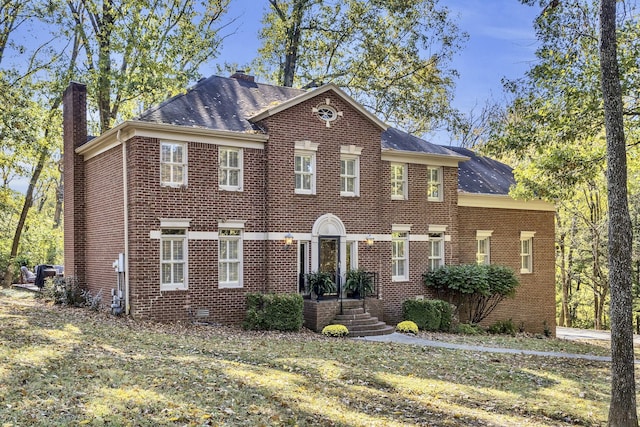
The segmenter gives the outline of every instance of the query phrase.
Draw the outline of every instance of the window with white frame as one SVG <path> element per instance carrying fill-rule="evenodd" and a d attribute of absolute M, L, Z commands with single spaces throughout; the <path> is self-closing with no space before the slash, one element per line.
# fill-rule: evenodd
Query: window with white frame
<path fill-rule="evenodd" d="M 218 258 L 219 263 L 218 268 L 218 280 L 220 288 L 237 288 L 242 287 L 242 230 L 235 228 L 221 228 L 218 232 L 218 239 L 219 243 Z"/>
<path fill-rule="evenodd" d="M 300 194 L 315 194 L 315 162 L 315 152 L 297 150 L 295 153 L 295 193 Z"/>
<path fill-rule="evenodd" d="M 396 231 L 392 233 L 392 281 L 405 281 L 409 279 L 408 256 L 408 252 L 409 232 L 405 231 Z"/>
<path fill-rule="evenodd" d="M 428 195 L 427 199 L 430 201 L 443 201 L 443 192 L 442 167 L 428 167 Z"/>
<path fill-rule="evenodd" d="M 180 229 L 170 228 L 170 229 L 161 229 L 160 261 L 161 259 L 161 290 L 178 290 L 187 289 L 187 234 L 186 229 Z"/>
<path fill-rule="evenodd" d="M 522 231 L 520 238 L 520 243 L 521 271 L 520 269 L 521 274 L 527 274 L 533 272 L 533 239 L 535 232 Z"/>
<path fill-rule="evenodd" d="M 352 197 L 359 195 L 359 156 L 352 156 L 342 155 L 341 158 L 340 177 L 341 183 L 341 196 Z"/>
<path fill-rule="evenodd" d="M 430 250 L 428 260 L 429 258 L 429 270 L 432 271 L 444 265 L 444 233 L 440 232 L 435 233 L 429 233 L 429 246 Z"/>
<path fill-rule="evenodd" d="M 492 231 L 488 230 L 476 230 L 476 239 L 477 245 L 476 254 L 476 260 L 477 264 L 482 265 L 486 265 L 490 264 L 490 243 Z"/>
<path fill-rule="evenodd" d="M 242 191 L 243 173 L 243 150 L 239 148 L 219 147 L 219 188 L 223 190 L 234 191 Z"/>
<path fill-rule="evenodd" d="M 358 268 L 358 241 L 346 241 L 346 262 L 347 270 L 354 270 Z"/>
<path fill-rule="evenodd" d="M 391 163 L 390 167 L 391 183 L 391 200 L 403 200 L 407 199 L 407 164 Z"/>
<path fill-rule="evenodd" d="M 187 185 L 187 145 L 184 143 L 162 141 L 160 145 L 160 181 L 162 186 L 172 186 L 177 187 Z"/>

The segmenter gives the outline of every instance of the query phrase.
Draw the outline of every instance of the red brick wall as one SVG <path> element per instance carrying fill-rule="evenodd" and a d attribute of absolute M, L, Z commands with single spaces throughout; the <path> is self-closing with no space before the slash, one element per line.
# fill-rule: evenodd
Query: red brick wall
<path fill-rule="evenodd" d="M 224 323 L 238 323 L 243 319 L 245 310 L 245 296 L 247 292 L 259 292 L 265 288 L 264 263 L 265 242 L 245 240 L 243 245 L 244 265 L 244 289 L 218 289 L 217 261 L 218 242 L 214 240 L 188 240 L 188 291 L 160 291 L 160 240 L 149 238 L 151 230 L 160 230 L 160 218 L 191 218 L 189 232 L 216 232 L 219 221 L 245 220 L 245 233 L 264 232 L 264 171 L 263 150 L 244 148 L 244 183 L 242 192 L 221 191 L 218 187 L 218 146 L 204 143 L 188 143 L 188 186 L 184 188 L 160 187 L 160 140 L 136 137 L 128 143 L 130 251 L 129 255 L 131 302 L 132 314 L 136 317 L 162 321 L 187 320 L 199 309 L 208 309 L 211 315 L 205 320 Z"/>
<path fill-rule="evenodd" d="M 85 272 L 85 227 L 84 205 L 85 197 L 84 187 L 85 175 L 84 162 L 81 156 L 74 153 L 75 148 L 85 143 L 87 139 L 86 100 L 86 86 L 78 83 L 72 83 L 65 91 L 63 101 L 63 122 L 64 144 L 63 150 L 64 156 L 63 162 L 64 178 L 64 231 L 65 275 L 75 277 L 82 286 L 86 283 Z"/>
<path fill-rule="evenodd" d="M 483 323 L 486 327 L 498 320 L 512 320 L 517 327 L 523 324 L 527 331 L 544 332 L 544 322 L 554 334 L 556 324 L 555 305 L 555 233 L 553 212 L 460 207 L 460 263 L 475 263 L 476 245 L 476 230 L 493 230 L 490 242 L 490 259 L 492 264 L 506 265 L 514 269 L 520 282 L 515 298 L 503 301 Z M 533 241 L 533 274 L 520 274 L 520 231 L 536 231 Z"/>
<path fill-rule="evenodd" d="M 85 213 L 88 226 L 86 230 L 86 279 L 87 287 L 93 295 L 101 294 L 103 303 L 109 305 L 111 301 L 111 289 L 117 288 L 117 276 L 112 266 L 119 253 L 124 253 L 124 197 L 121 147 L 118 146 L 85 161 L 86 175 L 85 187 L 86 195 L 86 209 Z"/>

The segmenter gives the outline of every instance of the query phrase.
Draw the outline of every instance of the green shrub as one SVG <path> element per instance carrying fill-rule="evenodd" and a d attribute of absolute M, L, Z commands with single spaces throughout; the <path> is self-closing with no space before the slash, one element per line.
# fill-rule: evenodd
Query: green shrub
<path fill-rule="evenodd" d="M 511 319 L 507 320 L 502 320 L 496 322 L 487 329 L 488 332 L 492 334 L 498 334 L 516 336 L 516 328 L 514 324 Z"/>
<path fill-rule="evenodd" d="M 432 302 L 440 313 L 441 318 L 440 322 L 439 331 L 446 332 L 450 331 L 452 324 L 454 312 L 454 307 L 449 303 L 445 301 L 441 300 L 431 300 Z"/>
<path fill-rule="evenodd" d="M 501 301 L 508 297 L 513 297 L 519 283 L 513 270 L 507 267 L 498 265 L 486 265 L 468 264 L 466 265 L 448 265 L 423 274 L 423 281 L 426 287 L 435 292 L 438 298 L 453 302 L 458 308 L 465 307 L 468 311 L 468 317 L 471 323 L 479 323 L 489 315 Z"/>
<path fill-rule="evenodd" d="M 457 326 L 456 331 L 456 332 L 460 334 L 471 335 L 480 335 L 484 333 L 484 332 L 480 326 L 473 324 L 466 323 L 462 323 Z"/>
<path fill-rule="evenodd" d="M 244 329 L 259 330 L 299 331 L 303 323 L 303 300 L 301 295 L 297 294 L 247 294 L 247 312 L 243 325 Z"/>
<path fill-rule="evenodd" d="M 335 324 L 331 325 L 328 325 L 323 328 L 322 333 L 323 335 L 333 337 L 343 337 L 348 335 L 349 333 L 348 329 L 346 326 L 339 324 Z"/>
<path fill-rule="evenodd" d="M 87 291 L 81 288 L 76 278 L 72 276 L 67 277 L 56 277 L 52 279 L 47 279 L 46 284 L 41 293 L 42 297 L 46 299 L 51 300 L 56 304 L 67 306 L 82 307 L 87 305 L 94 301 L 89 301 L 87 297 L 92 299 L 91 294 Z"/>
<path fill-rule="evenodd" d="M 417 334 L 419 330 L 418 326 L 414 322 L 407 320 L 400 322 L 396 327 L 396 331 L 404 333 L 410 333 Z"/>
<path fill-rule="evenodd" d="M 446 304 L 450 308 L 448 303 L 435 300 L 406 300 L 403 304 L 403 319 L 413 321 L 421 330 L 436 331 L 448 330 L 451 323 L 451 315 L 444 309 L 442 303 Z M 443 325 L 442 316 L 444 311 L 447 318 Z"/>

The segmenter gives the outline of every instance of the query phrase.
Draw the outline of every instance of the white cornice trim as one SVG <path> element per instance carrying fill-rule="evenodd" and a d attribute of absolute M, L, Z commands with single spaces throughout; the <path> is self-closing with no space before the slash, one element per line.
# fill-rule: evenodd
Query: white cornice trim
<path fill-rule="evenodd" d="M 256 122 L 276 114 L 317 96 L 329 91 L 332 91 L 344 101 L 384 131 L 390 126 L 385 123 L 369 111 L 347 94 L 334 83 L 328 83 L 318 88 L 309 91 L 290 99 L 270 108 L 264 110 L 249 118 L 250 122 Z"/>
<path fill-rule="evenodd" d="M 540 200 L 531 200 L 527 201 L 514 199 L 507 195 L 475 194 L 459 192 L 458 195 L 458 206 L 486 208 L 511 209 L 555 212 L 555 206 L 551 203 Z"/>
<path fill-rule="evenodd" d="M 137 136 L 184 142 L 195 142 L 244 148 L 264 149 L 264 144 L 268 139 L 268 135 L 217 130 L 195 127 L 168 124 L 137 121 L 125 121 L 101 135 L 74 150 L 87 160 L 110 149 L 131 138 Z"/>
<path fill-rule="evenodd" d="M 389 149 L 383 148 L 381 154 L 381 160 L 397 163 L 407 163 L 451 167 L 458 167 L 460 162 L 469 160 L 469 157 L 463 156 L 426 153 Z"/>

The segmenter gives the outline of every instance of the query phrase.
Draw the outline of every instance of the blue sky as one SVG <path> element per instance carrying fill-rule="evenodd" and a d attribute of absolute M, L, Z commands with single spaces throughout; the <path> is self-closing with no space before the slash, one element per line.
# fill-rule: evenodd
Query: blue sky
<path fill-rule="evenodd" d="M 457 82 L 454 106 L 465 113 L 477 106 L 478 111 L 490 97 L 499 100 L 503 99 L 501 78 L 513 79 L 522 77 L 535 61 L 534 52 L 537 44 L 533 27 L 533 21 L 540 12 L 539 8 L 522 5 L 518 0 L 440 0 L 440 4 L 449 8 L 457 18 L 458 26 L 469 34 L 469 39 L 460 53 L 454 58 L 453 67 L 458 70 L 460 76 Z M 268 7 L 268 0 L 231 0 L 231 8 L 225 19 L 237 18 L 228 31 L 236 30 L 224 40 L 220 56 L 213 62 L 218 64 L 235 63 L 242 65 L 248 64 L 257 54 L 260 43 L 257 36 L 263 14 Z M 437 134 L 430 137 L 433 142 L 443 144 L 450 144 L 449 138 L 444 134 Z M 216 73 L 213 69 L 210 74 Z"/>

